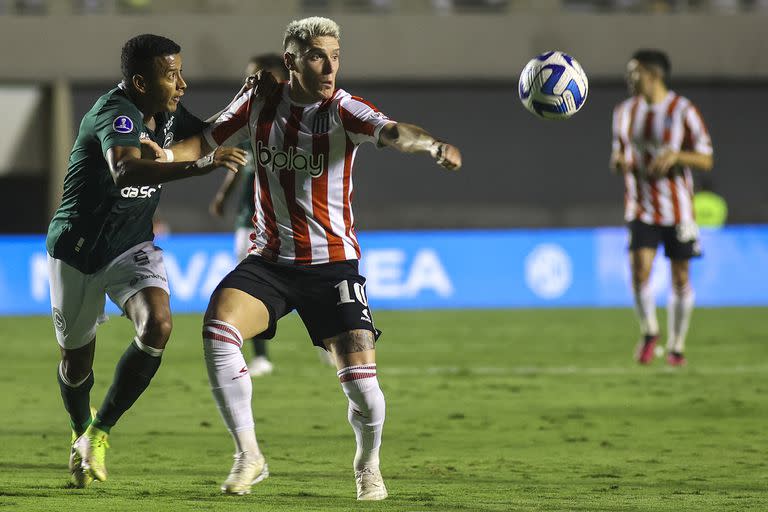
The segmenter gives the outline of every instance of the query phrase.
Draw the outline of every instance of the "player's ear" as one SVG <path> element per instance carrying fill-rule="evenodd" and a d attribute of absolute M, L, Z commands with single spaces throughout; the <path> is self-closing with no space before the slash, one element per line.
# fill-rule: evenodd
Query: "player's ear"
<path fill-rule="evenodd" d="M 295 59 L 295 55 L 289 52 L 285 52 L 283 58 L 286 68 L 290 71 L 295 71 L 296 69 Z"/>
<path fill-rule="evenodd" d="M 137 92 L 142 93 L 146 93 L 147 89 L 147 83 L 143 76 L 139 74 L 134 74 L 131 79 L 133 87 Z"/>

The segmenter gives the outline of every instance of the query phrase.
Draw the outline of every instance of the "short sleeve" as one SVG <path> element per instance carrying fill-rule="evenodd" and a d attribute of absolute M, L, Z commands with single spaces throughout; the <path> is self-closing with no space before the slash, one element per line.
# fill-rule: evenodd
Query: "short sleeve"
<path fill-rule="evenodd" d="M 102 152 L 105 156 L 109 149 L 117 146 L 140 147 L 140 134 L 143 123 L 143 119 L 139 110 L 132 103 L 125 99 L 117 97 L 113 97 L 108 100 L 96 115 L 94 123 L 95 134 L 100 143 Z"/>
<path fill-rule="evenodd" d="M 339 112 L 343 126 L 348 137 L 356 146 L 366 142 L 378 144 L 381 129 L 386 125 L 393 122 L 387 116 L 382 113 L 374 106 L 361 98 L 355 96 L 351 96 L 342 99 L 339 105 Z"/>
<path fill-rule="evenodd" d="M 188 111 L 182 104 L 179 104 L 176 111 L 177 121 L 175 129 L 175 140 L 183 140 L 191 136 L 199 134 L 206 128 L 207 124 L 196 116 Z"/>
<path fill-rule="evenodd" d="M 250 89 L 230 104 L 219 116 L 213 123 L 203 130 L 203 135 L 210 147 L 215 148 L 222 145 L 235 146 L 249 139 L 249 127 L 248 123 L 249 119 L 251 101 L 253 101 L 253 89 Z"/>
<path fill-rule="evenodd" d="M 698 153 L 709 155 L 713 153 L 711 138 L 701 115 L 695 106 L 691 105 L 686 110 L 684 114 L 684 118 L 685 136 L 684 140 L 688 142 L 690 149 Z"/>

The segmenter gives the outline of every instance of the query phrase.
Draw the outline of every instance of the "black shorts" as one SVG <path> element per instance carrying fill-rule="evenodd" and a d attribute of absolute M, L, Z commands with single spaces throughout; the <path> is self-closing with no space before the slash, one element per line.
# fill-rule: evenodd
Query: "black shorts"
<path fill-rule="evenodd" d="M 687 225 L 680 224 L 672 226 L 650 225 L 635 219 L 628 224 L 630 234 L 629 247 L 630 251 L 642 248 L 649 248 L 656 249 L 660 243 L 664 243 L 665 257 L 674 260 L 685 260 L 701 256 L 700 244 L 698 237 L 698 229 L 695 224 Z"/>
<path fill-rule="evenodd" d="M 270 315 L 268 329 L 259 335 L 258 339 L 271 339 L 276 335 L 277 321 L 295 309 L 300 316 L 314 344 L 324 348 L 323 340 L 354 329 L 363 329 L 373 332 L 376 339 L 381 335 L 374 325 L 365 290 L 365 278 L 358 273 L 358 262 L 354 260 L 307 266 L 297 266 L 273 263 L 259 256 L 249 255 L 221 281 L 217 288 L 232 288 L 240 290 L 262 301 L 266 306 Z"/>

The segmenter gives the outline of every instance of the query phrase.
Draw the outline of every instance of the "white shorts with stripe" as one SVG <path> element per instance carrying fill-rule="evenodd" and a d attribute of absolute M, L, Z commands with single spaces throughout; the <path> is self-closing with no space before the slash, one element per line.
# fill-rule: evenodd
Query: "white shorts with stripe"
<path fill-rule="evenodd" d="M 149 240 L 133 247 L 116 258 L 106 266 L 94 274 L 85 274 L 62 261 L 48 256 L 48 264 L 52 313 L 57 340 L 61 347 L 67 349 L 75 349 L 85 346 L 95 337 L 97 326 L 107 320 L 105 312 L 105 292 L 116 305 L 122 309 L 129 298 L 142 289 L 149 287 L 158 287 L 169 293 L 168 283 L 161 250 Z"/>

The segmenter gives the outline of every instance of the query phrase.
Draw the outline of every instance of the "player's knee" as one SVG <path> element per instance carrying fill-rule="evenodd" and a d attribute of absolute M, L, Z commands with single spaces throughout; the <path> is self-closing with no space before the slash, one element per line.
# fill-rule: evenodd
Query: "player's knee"
<path fill-rule="evenodd" d="M 385 401 L 383 393 L 380 388 L 377 381 L 367 385 L 366 389 L 344 389 L 350 403 L 349 418 L 350 423 L 361 422 L 368 425 L 377 425 L 383 423 L 385 415 Z"/>
<path fill-rule="evenodd" d="M 681 293 L 688 289 L 689 285 L 688 274 L 683 275 L 673 276 L 672 283 L 673 288 L 676 292 Z"/>
<path fill-rule="evenodd" d="M 137 335 L 144 344 L 157 348 L 164 348 L 168 341 L 172 330 L 172 321 L 169 314 L 159 313 L 151 313 L 139 327 Z"/>
<path fill-rule="evenodd" d="M 369 414 L 376 415 L 383 413 L 384 401 L 383 393 L 377 382 L 375 387 L 362 395 L 361 406 L 364 407 Z"/>
<path fill-rule="evenodd" d="M 352 330 L 325 341 L 326 347 L 336 355 L 340 355 L 357 353 L 375 349 L 375 338 L 372 332 L 364 330 Z"/>
<path fill-rule="evenodd" d="M 65 360 L 62 361 L 61 370 L 63 376 L 66 381 L 70 383 L 79 383 L 85 380 L 91 372 L 92 370 L 91 366 L 85 361 L 73 360 Z"/>
<path fill-rule="evenodd" d="M 632 279 L 633 285 L 637 291 L 648 283 L 650 277 L 651 269 L 650 265 L 641 264 L 633 265 Z"/>

